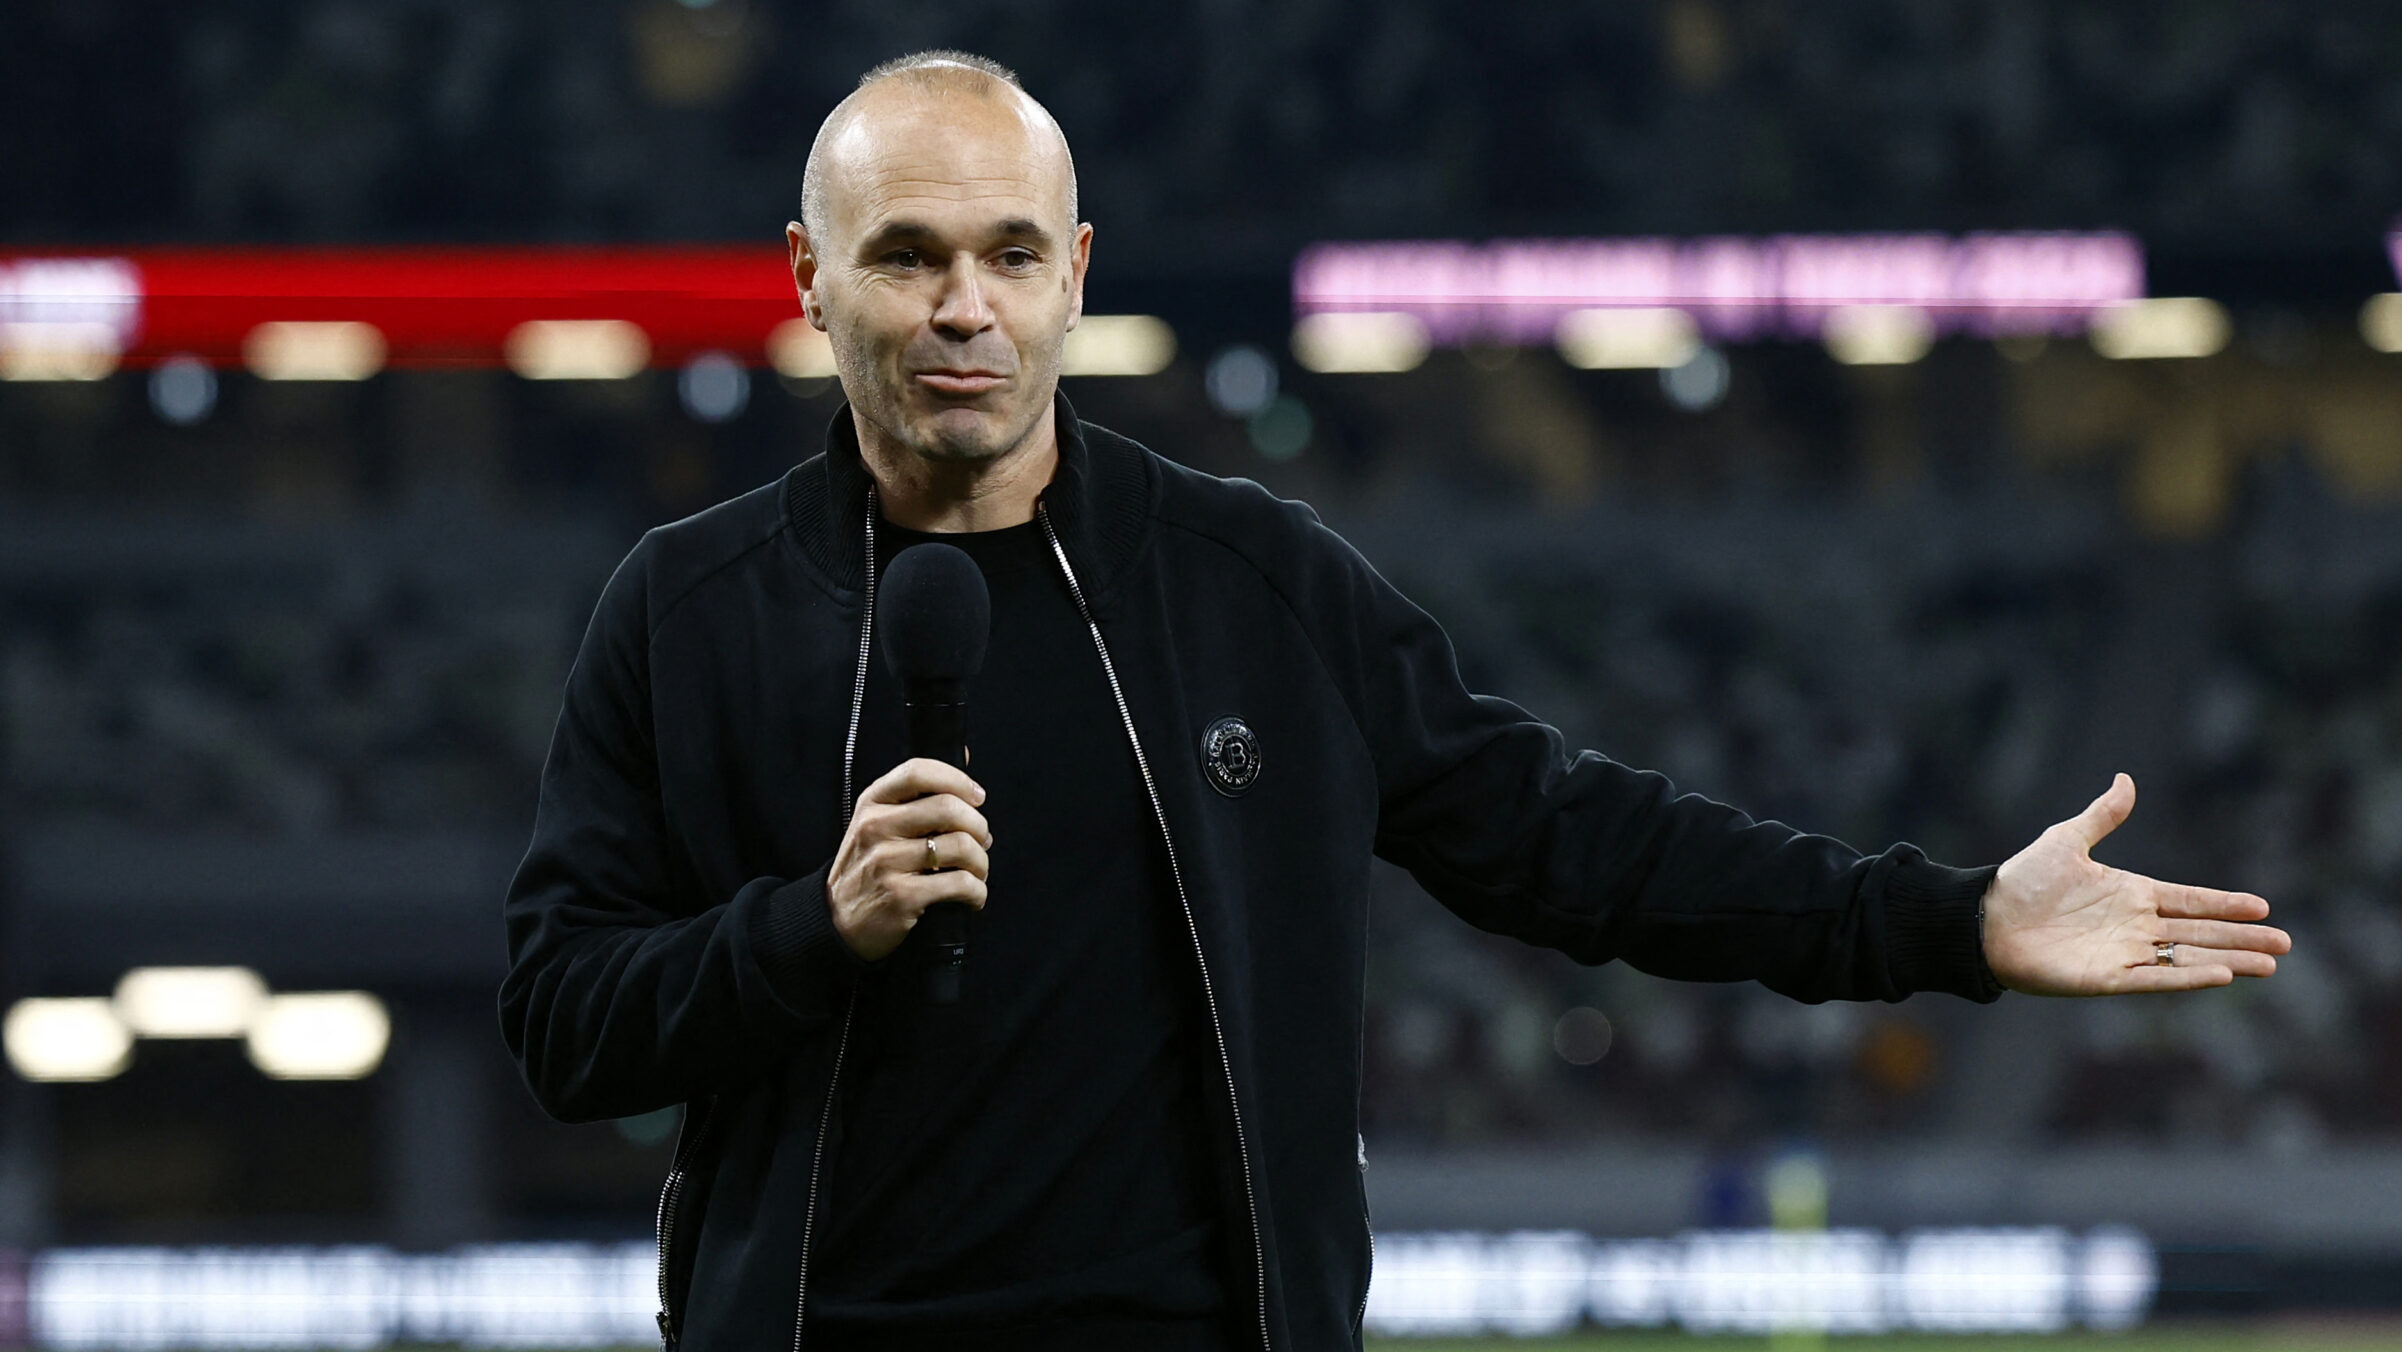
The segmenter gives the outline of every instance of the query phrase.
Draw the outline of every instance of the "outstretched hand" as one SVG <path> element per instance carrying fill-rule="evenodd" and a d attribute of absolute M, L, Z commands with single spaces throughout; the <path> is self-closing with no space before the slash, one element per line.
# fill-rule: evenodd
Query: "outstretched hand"
<path fill-rule="evenodd" d="M 2258 922 L 2269 914 L 2268 902 L 2255 895 L 2171 884 L 2103 865 L 2090 858 L 2090 850 L 2129 816 L 2136 799 L 2133 779 L 2119 773 L 2110 789 L 2075 817 L 2055 824 L 2002 865 L 1986 896 L 1982 936 L 1987 964 L 2004 987 L 2029 994 L 2075 996 L 2185 990 L 2230 984 L 2236 976 L 2267 977 L 2276 970 L 2275 955 L 2290 951 L 2290 935 Z M 2162 943 L 2174 945 L 2172 965 L 2156 962 Z"/>

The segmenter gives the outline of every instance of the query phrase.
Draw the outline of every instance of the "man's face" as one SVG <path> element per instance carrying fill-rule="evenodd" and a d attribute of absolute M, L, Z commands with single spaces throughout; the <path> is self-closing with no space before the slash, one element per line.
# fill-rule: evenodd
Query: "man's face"
<path fill-rule="evenodd" d="M 831 145 L 823 168 L 825 193 L 814 237 L 796 227 L 791 232 L 796 277 L 812 320 L 828 333 L 844 389 L 854 408 L 884 439 L 928 461 L 988 461 L 1018 447 L 1051 406 L 1065 335 L 1080 316 L 1091 228 L 1074 223 L 1068 201 L 1069 164 L 1055 134 L 1014 97 L 916 91 L 897 86 L 870 90 Z"/>

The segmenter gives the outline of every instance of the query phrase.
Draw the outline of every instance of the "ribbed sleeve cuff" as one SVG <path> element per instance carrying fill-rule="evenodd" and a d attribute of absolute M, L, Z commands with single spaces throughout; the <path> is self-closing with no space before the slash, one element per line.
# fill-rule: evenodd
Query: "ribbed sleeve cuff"
<path fill-rule="evenodd" d="M 1982 901 L 1998 869 L 1991 867 L 1963 870 L 1936 864 L 1911 849 L 1896 861 L 1884 887 L 1889 973 L 1896 986 L 1905 992 L 1942 991 L 1984 1004 L 1996 1000 L 2004 990 L 1984 960 L 1981 933 Z"/>
<path fill-rule="evenodd" d="M 833 926 L 826 889 L 826 873 L 822 870 L 776 887 L 754 913 L 753 941 L 760 965 L 781 996 L 796 1004 L 805 1003 L 807 992 L 833 974 L 867 970 L 874 966 L 854 953 Z"/>

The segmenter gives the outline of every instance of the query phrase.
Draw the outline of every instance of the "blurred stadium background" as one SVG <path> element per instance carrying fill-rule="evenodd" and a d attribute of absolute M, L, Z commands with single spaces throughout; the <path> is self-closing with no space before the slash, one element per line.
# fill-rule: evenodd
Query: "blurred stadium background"
<path fill-rule="evenodd" d="M 1579 966 L 1467 930 L 1388 869 L 1374 926 L 1363 1125 L 1380 1250 L 1372 1333 L 1591 1337 L 1632 1349 L 1682 1330 L 1798 1349 L 1832 1333 L 2107 1330 L 2110 1347 L 2395 1345 L 2402 1271 L 2402 310 L 2388 238 L 2402 195 L 2402 15 L 2354 4 L 1690 0 L 1512 9 L 1403 0 L 1094 4 L 201 0 L 179 6 L 19 0 L 0 16 L 0 735 L 0 984 L 11 1071 L 0 1077 L 0 1346 L 639 1343 L 649 1327 L 647 1232 L 675 1115 L 568 1128 L 545 1120 L 515 1080 L 494 1026 L 499 896 L 522 847 L 564 670 L 601 581 L 641 531 L 763 482 L 813 450 L 840 398 L 789 317 L 777 243 L 817 121 L 867 65 L 932 44 L 979 49 L 1017 68 L 1068 130 L 1097 236 L 1077 408 L 1179 460 L 1306 498 L 1450 628 L 1471 678 L 1615 756 L 1803 828 L 1992 863 L 2128 769 L 2143 799 L 2106 861 L 2268 894 L 2298 945 L 2271 984 L 2139 1003 L 1820 1005 Z"/>

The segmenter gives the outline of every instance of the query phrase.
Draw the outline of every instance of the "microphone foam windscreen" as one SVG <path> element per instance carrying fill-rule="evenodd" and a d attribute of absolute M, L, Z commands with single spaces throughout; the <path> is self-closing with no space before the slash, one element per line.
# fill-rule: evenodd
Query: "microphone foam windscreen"
<path fill-rule="evenodd" d="M 980 568 L 965 552 L 953 546 L 926 542 L 901 551 L 891 562 L 878 599 L 877 625 L 883 630 L 885 658 L 894 677 L 905 685 L 924 680 L 965 681 L 979 673 L 989 637 L 990 605 L 988 588 Z"/>

